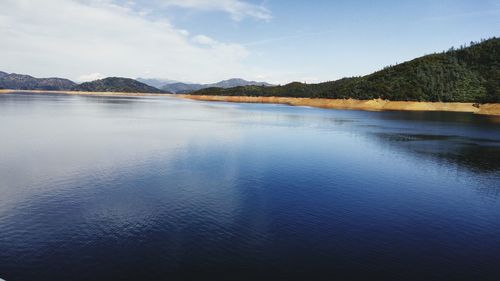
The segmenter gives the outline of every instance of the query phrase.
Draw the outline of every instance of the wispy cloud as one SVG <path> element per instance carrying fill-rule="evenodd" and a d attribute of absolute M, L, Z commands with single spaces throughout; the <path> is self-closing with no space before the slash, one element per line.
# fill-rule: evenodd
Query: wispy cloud
<path fill-rule="evenodd" d="M 166 6 L 203 10 L 212 11 L 222 11 L 230 14 L 232 19 L 236 21 L 240 21 L 246 18 L 251 18 L 268 21 L 272 18 L 271 12 L 266 8 L 260 5 L 253 4 L 239 0 L 160 0 Z"/>

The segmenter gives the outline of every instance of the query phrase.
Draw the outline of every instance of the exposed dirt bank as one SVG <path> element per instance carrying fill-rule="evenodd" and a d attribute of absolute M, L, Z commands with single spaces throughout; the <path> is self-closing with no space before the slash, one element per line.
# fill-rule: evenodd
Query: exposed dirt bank
<path fill-rule="evenodd" d="M 495 115 L 500 115 L 500 104 L 488 104 L 476 105 L 472 103 L 456 103 L 434 102 L 419 102 L 391 101 L 378 99 L 374 100 L 335 99 L 296 98 L 276 97 L 259 97 L 237 96 L 219 96 L 177 95 L 184 98 L 196 100 L 209 101 L 239 102 L 242 103 L 269 103 L 284 104 L 296 106 L 307 106 L 323 108 L 338 109 L 363 110 L 374 111 L 394 110 L 413 111 L 441 111 L 464 112 L 469 112 L 478 114 Z"/>
<path fill-rule="evenodd" d="M 77 95 L 104 96 L 161 96 L 178 97 L 195 100 L 210 101 L 236 102 L 243 103 L 266 103 L 283 104 L 295 106 L 308 106 L 321 108 L 376 111 L 392 110 L 413 111 L 436 111 L 467 112 L 488 115 L 495 115 L 500 116 L 500 103 L 476 105 L 472 103 L 423 102 L 396 101 L 380 100 L 382 99 L 369 100 L 340 99 L 302 98 L 272 97 L 227 96 L 187 95 L 160 94 L 156 93 L 135 93 L 113 92 L 89 92 L 67 91 L 22 90 L 10 90 L 0 89 L 0 94 L 28 92 L 26 93 L 37 93 L 41 94 L 46 93 Z"/>

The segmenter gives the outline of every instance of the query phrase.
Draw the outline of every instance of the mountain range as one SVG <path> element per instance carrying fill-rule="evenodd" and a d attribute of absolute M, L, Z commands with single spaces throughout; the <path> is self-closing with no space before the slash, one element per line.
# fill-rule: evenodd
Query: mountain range
<path fill-rule="evenodd" d="M 10 89 L 29 90 L 69 90 L 76 86 L 77 84 L 67 79 L 59 78 L 35 78 L 31 76 L 27 75 L 19 74 L 9 74 L 5 72 L 0 72 L 0 88 Z"/>
<path fill-rule="evenodd" d="M 70 91 L 116 92 L 158 93 L 187 93 L 206 88 L 213 87 L 229 88 L 238 86 L 259 85 L 270 86 L 271 84 L 263 82 L 248 81 L 241 79 L 230 79 L 211 84 L 205 84 L 183 83 L 165 79 L 147 79 L 143 78 L 133 79 L 117 77 L 110 77 L 89 82 L 78 84 L 70 80 L 61 78 L 36 78 L 28 75 L 11 73 L 11 74 L 0 71 L 0 89 L 27 90 L 47 90 Z"/>
<path fill-rule="evenodd" d="M 168 84 L 175 83 L 179 82 L 177 81 L 168 79 L 150 78 L 136 78 L 136 80 L 140 82 L 156 88 L 160 89 L 164 86 Z"/>
<path fill-rule="evenodd" d="M 178 82 L 170 80 L 160 79 L 148 79 L 138 78 L 137 80 L 141 82 L 168 92 L 180 94 L 183 93 L 188 93 L 202 89 L 215 87 L 218 88 L 230 88 L 242 86 L 271 86 L 273 85 L 265 82 L 248 81 L 243 79 L 237 78 L 230 79 L 221 81 L 216 83 L 208 84 L 188 83 Z"/>
<path fill-rule="evenodd" d="M 59 78 L 36 78 L 28 75 L 0 72 L 0 88 L 18 90 L 32 90 L 75 91 L 109 92 L 126 92 L 149 93 L 163 93 L 164 91 L 158 89 L 132 79 L 115 77 L 106 78 L 90 82 L 79 84 L 67 79 Z"/>

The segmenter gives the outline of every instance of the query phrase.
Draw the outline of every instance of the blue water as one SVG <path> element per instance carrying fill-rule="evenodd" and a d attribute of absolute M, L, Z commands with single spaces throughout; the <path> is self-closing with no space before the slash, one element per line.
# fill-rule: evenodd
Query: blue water
<path fill-rule="evenodd" d="M 16 94 L 0 96 L 0 278 L 8 280 L 389 280 L 500 280 L 500 119 L 460 113 L 380 112 L 345 111 L 271 105 L 198 102 L 165 97 L 116 98 L 52 95 Z"/>

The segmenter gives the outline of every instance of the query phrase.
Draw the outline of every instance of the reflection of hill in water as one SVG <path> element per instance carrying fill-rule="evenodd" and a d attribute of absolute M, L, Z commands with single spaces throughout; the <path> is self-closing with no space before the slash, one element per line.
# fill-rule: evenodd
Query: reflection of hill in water
<path fill-rule="evenodd" d="M 439 135 L 412 134 L 396 133 L 372 133 L 379 139 L 393 146 L 418 155 L 436 158 L 440 161 L 444 161 L 450 164 L 456 164 L 469 169 L 474 172 L 488 173 L 500 171 L 500 141 L 496 140 L 471 138 L 457 136 Z"/>
<path fill-rule="evenodd" d="M 487 139 L 478 139 L 454 136 L 440 135 L 411 134 L 395 133 L 373 133 L 374 139 L 383 142 L 384 145 L 388 145 L 393 149 L 399 149 L 405 153 L 409 153 L 419 157 L 428 158 L 432 158 L 432 161 L 445 166 L 455 166 L 462 169 L 488 177 L 498 178 L 500 171 L 500 141 Z M 488 197 L 497 198 L 500 196 L 500 186 L 489 186 L 487 187 L 475 187 L 477 192 Z"/>

